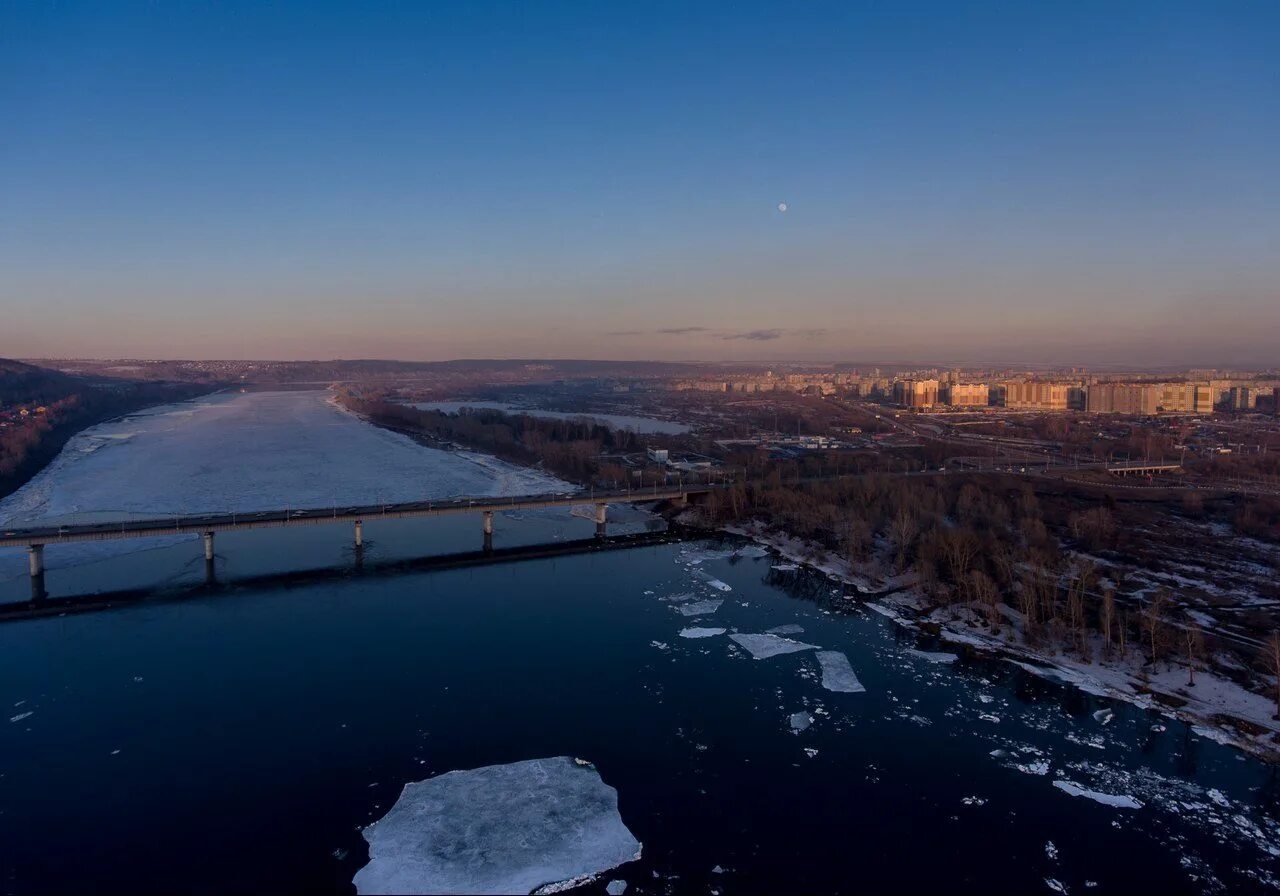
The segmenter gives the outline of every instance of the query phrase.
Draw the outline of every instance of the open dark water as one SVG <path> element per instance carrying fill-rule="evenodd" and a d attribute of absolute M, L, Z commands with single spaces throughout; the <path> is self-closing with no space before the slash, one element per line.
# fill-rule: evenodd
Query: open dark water
<path fill-rule="evenodd" d="M 813 573 L 772 570 L 773 557 L 723 556 L 740 543 L 695 542 L 447 571 L 405 572 L 237 588 L 235 579 L 274 570 L 351 564 L 345 529 L 317 528 L 220 537 L 219 576 L 231 585 L 215 593 L 0 626 L 0 890 L 13 893 L 351 891 L 350 879 L 368 858 L 359 829 L 387 812 L 405 783 L 451 770 L 564 754 L 589 759 L 619 794 L 621 817 L 644 846 L 643 857 L 584 889 L 600 893 L 611 876 L 628 880 L 631 893 L 774 892 L 1271 892 L 1280 848 L 1275 770 L 1195 735 L 1181 724 L 1037 679 L 1005 661 L 966 659 L 944 666 L 905 652 L 922 644 Z M 203 575 L 198 543 L 187 543 L 49 573 L 53 596 L 144 585 L 180 589 Z M 693 624 L 757 632 L 789 622 L 805 627 L 796 639 L 846 652 L 867 693 L 841 695 L 823 690 L 811 652 L 754 660 L 722 636 L 691 641 L 678 633 Z M 478 546 L 478 519 L 369 524 L 367 560 Z M 498 543 L 586 535 L 589 523 L 499 519 Z M 726 600 L 712 616 L 680 617 L 663 597 L 689 591 Z M 1056 779 L 1144 804 L 1138 809 L 1117 808 L 1055 788 Z M 813 727 L 793 734 L 787 718 L 800 709 L 815 714 Z M 25 597 L 25 579 L 0 583 L 0 601 Z M 733 587 L 723 594 L 694 573 L 699 568 Z"/>

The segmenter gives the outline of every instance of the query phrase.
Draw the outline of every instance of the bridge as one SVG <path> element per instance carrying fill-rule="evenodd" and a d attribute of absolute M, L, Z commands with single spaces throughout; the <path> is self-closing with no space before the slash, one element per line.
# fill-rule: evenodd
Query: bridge
<path fill-rule="evenodd" d="M 459 497 L 427 501 L 352 506 L 186 515 L 140 519 L 8 529 L 0 533 L 0 547 L 26 547 L 28 554 L 33 599 L 44 597 L 44 548 L 49 545 L 198 534 L 203 537 L 207 578 L 213 579 L 215 533 L 254 529 L 343 524 L 351 525 L 358 559 L 363 549 L 363 523 L 368 520 L 399 519 L 480 513 L 483 518 L 484 551 L 492 551 L 493 516 L 496 512 L 593 505 L 597 537 L 607 535 L 607 510 L 608 504 L 666 502 L 682 504 L 727 486 L 717 484 L 684 484 L 647 488 L 581 491 L 506 497 Z"/>
<path fill-rule="evenodd" d="M 484 551 L 493 551 L 493 514 L 504 511 L 568 507 L 593 506 L 597 537 L 606 536 L 608 504 L 665 502 L 684 504 L 729 487 L 733 483 L 681 483 L 676 486 L 581 491 L 506 497 L 457 497 L 438 500 L 367 505 L 185 515 L 9 529 L 0 533 L 0 547 L 27 548 L 33 600 L 44 598 L 44 550 L 47 545 L 185 535 L 202 535 L 207 580 L 214 581 L 214 538 L 218 532 L 286 527 L 344 524 L 352 525 L 357 561 L 363 556 L 363 523 L 368 520 L 397 519 L 480 513 L 483 521 Z M 1042 474 L 1091 469 L 1123 475 L 1165 472 L 1181 469 L 1179 463 L 1128 462 L 994 464 L 991 458 L 951 458 L 948 463 L 976 462 L 967 472 Z M 946 475 L 947 466 L 935 469 L 907 470 L 893 475 L 908 477 Z M 795 480 L 794 484 L 825 479 L 841 479 L 874 473 L 807 477 Z"/>

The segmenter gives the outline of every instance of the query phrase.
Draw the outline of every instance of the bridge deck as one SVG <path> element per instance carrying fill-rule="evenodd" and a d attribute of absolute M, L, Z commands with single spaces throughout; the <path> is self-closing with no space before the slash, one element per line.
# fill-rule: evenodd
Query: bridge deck
<path fill-rule="evenodd" d="M 720 488 L 712 485 L 688 485 L 674 488 L 663 488 L 562 493 L 525 496 L 470 498 L 374 505 L 176 516 L 150 519 L 8 529 L 0 532 L 0 547 L 24 546 L 126 539 L 291 526 L 365 522 L 381 519 L 393 519 L 597 504 L 682 500 Z"/>

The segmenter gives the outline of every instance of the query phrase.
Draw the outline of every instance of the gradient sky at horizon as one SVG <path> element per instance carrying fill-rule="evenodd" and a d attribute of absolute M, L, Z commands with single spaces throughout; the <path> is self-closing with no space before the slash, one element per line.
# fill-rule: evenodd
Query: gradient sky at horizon
<path fill-rule="evenodd" d="M 1280 363 L 1280 3 L 818 3 L 810 4 L 360 3 L 20 3 L 0 6 L 0 357 L 384 358 L 522 357 L 1260 365 Z"/>

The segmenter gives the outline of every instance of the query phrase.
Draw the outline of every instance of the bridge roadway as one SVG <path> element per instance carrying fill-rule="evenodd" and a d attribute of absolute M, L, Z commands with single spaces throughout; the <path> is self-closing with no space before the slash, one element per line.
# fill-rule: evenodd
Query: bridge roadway
<path fill-rule="evenodd" d="M 240 513 L 218 513 L 9 529 L 0 532 L 0 547 L 18 547 L 189 534 L 202 534 L 251 529 L 343 523 L 358 525 L 365 521 L 475 513 L 491 514 L 495 512 L 596 504 L 598 524 L 604 521 L 600 508 L 611 503 L 644 503 L 658 501 L 684 501 L 724 487 L 720 485 L 688 484 L 675 487 L 583 491 L 521 496 L 476 498 L 466 497 L 427 501 L 338 507 L 293 509 Z"/>

